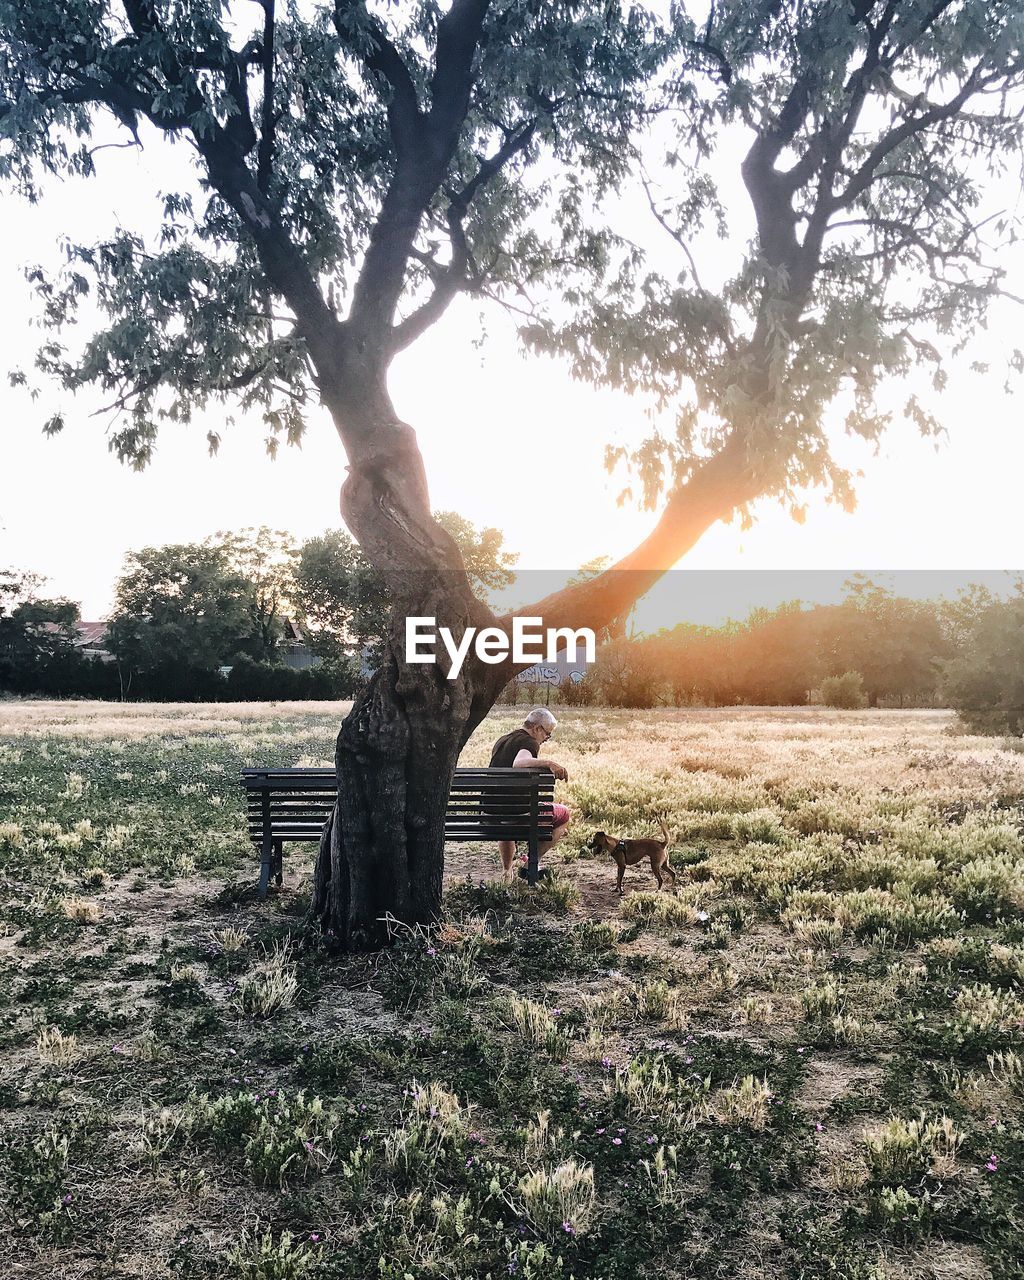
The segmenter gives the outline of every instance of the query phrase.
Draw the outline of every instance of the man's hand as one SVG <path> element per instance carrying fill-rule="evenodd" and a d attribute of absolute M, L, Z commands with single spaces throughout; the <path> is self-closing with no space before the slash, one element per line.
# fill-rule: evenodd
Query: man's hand
<path fill-rule="evenodd" d="M 569 776 L 567 770 L 562 766 L 551 761 L 549 768 L 557 780 L 568 781 Z"/>

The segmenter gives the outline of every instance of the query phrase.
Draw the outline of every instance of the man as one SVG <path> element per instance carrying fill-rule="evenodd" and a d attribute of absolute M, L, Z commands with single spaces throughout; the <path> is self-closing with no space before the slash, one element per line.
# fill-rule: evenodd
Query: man
<path fill-rule="evenodd" d="M 503 736 L 495 743 L 489 764 L 493 768 L 529 768 L 550 770 L 558 780 L 568 780 L 568 774 L 565 768 L 552 760 L 538 756 L 539 748 L 551 738 L 557 725 L 555 717 L 546 708 L 536 707 L 528 714 L 522 727 Z M 542 843 L 538 849 L 541 857 L 566 834 L 571 816 L 567 807 L 560 804 L 553 804 L 554 825 L 551 841 Z M 499 841 L 499 850 L 506 880 L 511 879 L 513 862 L 517 847 L 514 841 Z M 524 866 L 518 873 L 523 879 L 528 876 Z"/>

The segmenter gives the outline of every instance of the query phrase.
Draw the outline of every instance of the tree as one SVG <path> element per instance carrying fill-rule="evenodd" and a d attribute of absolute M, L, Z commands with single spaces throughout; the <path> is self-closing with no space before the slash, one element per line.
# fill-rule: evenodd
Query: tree
<path fill-rule="evenodd" d="M 709 705 L 733 701 L 736 687 L 736 665 L 734 653 L 740 628 L 731 622 L 720 628 L 682 623 L 669 630 L 662 630 L 645 641 L 649 661 L 658 672 L 676 705 L 702 704 Z"/>
<path fill-rule="evenodd" d="M 0 572 L 0 688 L 23 692 L 40 690 L 50 682 L 58 669 L 65 674 L 82 663 L 75 646 L 78 635 L 79 605 L 65 599 L 41 599 L 36 596 L 46 580 L 36 575 L 8 569 Z"/>
<path fill-rule="evenodd" d="M 815 610 L 804 609 L 799 601 L 789 601 L 772 610 L 759 608 L 753 610 L 742 628 L 737 631 L 733 648 L 734 679 L 743 691 L 743 700 L 760 705 L 802 705 L 818 678 L 818 618 Z"/>
<path fill-rule="evenodd" d="M 859 577 L 846 583 L 847 597 L 842 605 L 823 611 L 821 645 L 828 675 L 852 671 L 860 673 L 870 706 L 877 706 L 881 698 L 916 696 L 936 690 L 942 660 L 951 654 L 934 602 L 900 598 L 880 585 Z"/>
<path fill-rule="evenodd" d="M 1019 581 L 1015 595 L 1006 600 L 992 599 L 980 610 L 960 651 L 944 665 L 943 691 L 951 706 L 955 708 L 970 727 L 983 732 L 1009 732 L 1019 735 L 1024 734 L 1024 581 Z"/>
<path fill-rule="evenodd" d="M 330 412 L 349 457 L 341 511 L 395 601 L 386 659 L 341 729 L 336 752 L 340 799 L 318 860 L 312 912 L 344 946 L 379 941 L 386 912 L 411 923 L 435 918 L 440 907 L 444 803 L 459 751 L 513 671 L 471 660 L 451 682 L 442 667 L 404 665 L 404 615 L 431 615 L 455 634 L 496 620 L 472 592 L 456 542 L 432 517 L 414 430 L 398 418 L 386 387 L 391 360 L 439 318 L 459 292 L 507 297 L 554 284 L 580 319 L 532 326 L 531 341 L 570 354 L 577 372 L 680 404 L 675 440 L 656 440 L 637 456 L 649 502 L 664 482 L 669 495 L 653 534 L 610 570 L 530 606 L 550 625 L 604 626 L 627 608 L 715 522 L 767 493 L 798 501 L 797 489 L 820 479 L 848 503 L 851 483 L 830 457 L 823 415 L 842 390 L 853 389 L 849 429 L 874 439 L 886 424 L 872 402 L 878 380 L 928 356 L 933 329 L 959 340 L 983 317 L 1000 279 L 981 246 L 981 179 L 1020 143 L 1015 97 L 1023 75 L 1020 9 L 1008 0 L 716 3 L 700 31 L 681 8 L 671 34 L 613 3 L 462 0 L 373 9 L 356 0 L 296 7 L 279 19 L 270 0 L 250 32 L 242 11 L 207 0 L 180 6 L 161 0 L 0 0 L 0 81 L 7 175 L 32 196 L 47 172 L 92 174 L 100 118 L 116 120 L 133 141 L 189 140 L 205 194 L 168 193 L 155 245 L 126 230 L 97 246 L 70 246 L 66 273 L 35 276 L 52 327 L 67 327 L 84 295 L 107 322 L 75 353 L 54 335 L 39 363 L 70 390 L 96 382 L 124 416 L 112 444 L 127 461 L 148 461 L 161 417 L 180 420 L 227 396 L 263 413 L 272 440 L 300 437 L 314 392 Z M 684 282 L 662 281 L 590 211 L 631 176 L 639 128 L 658 109 L 681 121 L 674 198 L 651 201 L 684 255 Z M 707 290 L 686 257 L 691 230 L 719 207 L 704 161 L 734 124 L 752 139 L 741 170 L 758 223 L 753 249 L 722 292 Z M 912 401 L 908 410 L 934 431 L 928 411 Z"/>
<path fill-rule="evenodd" d="M 380 588 L 380 577 L 352 538 L 342 530 L 333 530 L 305 541 L 299 549 L 294 568 L 291 592 L 304 625 L 308 645 L 329 665 L 339 666 L 369 650 L 376 658 L 388 634 L 389 611 Z"/>
<path fill-rule="evenodd" d="M 479 596 L 489 603 L 492 592 L 511 586 L 514 579 L 513 568 L 519 556 L 504 549 L 504 535 L 497 528 L 487 527 L 478 530 L 472 523 L 454 511 L 436 511 L 433 518 L 452 538 L 459 548 L 471 588 Z"/>
<path fill-rule="evenodd" d="M 456 542 L 431 516 L 425 474 L 413 430 L 398 418 L 387 390 L 390 362 L 444 312 L 457 293 L 515 289 L 558 271 L 565 255 L 532 221 L 542 192 L 522 176 L 546 154 L 600 191 L 626 177 L 629 131 L 645 106 L 640 88 L 654 58 L 644 17 L 607 3 L 454 0 L 445 11 L 426 1 L 379 13 L 356 0 L 289 8 L 282 16 L 265 0 L 262 27 L 246 31 L 245 10 L 205 0 L 183 7 L 153 0 L 1 1 L 0 64 L 7 174 L 33 196 L 41 172 L 91 173 L 100 118 L 118 121 L 133 141 L 186 139 L 194 150 L 207 198 L 169 192 L 155 246 L 126 230 L 98 246 L 70 246 L 70 270 L 58 280 L 36 275 L 48 319 L 59 329 L 71 322 L 85 293 L 108 321 L 76 354 L 50 341 L 39 364 L 70 390 L 94 382 L 108 390 L 124 421 L 111 440 L 121 457 L 139 466 L 150 460 L 160 417 L 180 420 L 229 395 L 262 412 L 272 439 L 300 437 L 313 390 L 331 414 L 349 458 L 342 513 L 369 560 L 385 577 L 396 606 L 387 659 L 343 726 L 337 749 L 339 804 L 315 877 L 314 914 L 347 946 L 378 940 L 385 912 L 410 922 L 433 919 L 439 911 L 446 793 L 460 748 L 507 679 L 473 662 L 452 682 L 441 669 L 404 667 L 404 614 L 432 616 L 456 634 L 494 619 L 472 593 Z M 557 204 L 555 226 L 578 217 L 576 188 Z"/>
<path fill-rule="evenodd" d="M 288 591 L 294 562 L 297 552 L 290 534 L 261 527 L 219 534 L 209 541 L 210 545 L 222 550 L 232 572 L 245 581 L 252 631 L 258 642 L 258 657 L 264 661 L 272 661 L 282 636 L 284 619 L 289 607 Z"/>
<path fill-rule="evenodd" d="M 212 673 L 240 656 L 257 657 L 263 638 L 253 629 L 250 584 L 230 566 L 226 550 L 209 544 L 179 544 L 130 552 L 115 588 L 115 605 L 109 621 L 106 643 L 130 681 L 135 672 L 147 675 L 150 690 L 190 697 L 196 673 Z"/>
<path fill-rule="evenodd" d="M 657 705 L 660 697 L 662 682 L 656 668 L 648 661 L 644 644 L 625 638 L 616 638 L 602 645 L 592 673 L 588 673 L 586 680 L 592 681 L 605 704 L 618 707 L 648 708 Z"/>

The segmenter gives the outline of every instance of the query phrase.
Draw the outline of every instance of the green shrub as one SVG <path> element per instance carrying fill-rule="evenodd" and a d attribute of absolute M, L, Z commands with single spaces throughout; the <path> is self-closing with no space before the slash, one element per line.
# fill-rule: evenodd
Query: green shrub
<path fill-rule="evenodd" d="M 859 709 L 865 707 L 868 701 L 864 688 L 862 675 L 855 671 L 848 671 L 841 675 L 828 677 L 821 682 L 819 694 L 821 702 L 826 706 L 837 709 Z"/>

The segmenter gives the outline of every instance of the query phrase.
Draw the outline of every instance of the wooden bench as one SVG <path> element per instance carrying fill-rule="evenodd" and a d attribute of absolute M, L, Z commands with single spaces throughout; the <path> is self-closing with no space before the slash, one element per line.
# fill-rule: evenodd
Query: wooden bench
<path fill-rule="evenodd" d="M 445 842 L 526 840 L 529 848 L 528 879 L 532 886 L 538 881 L 539 844 L 552 839 L 554 777 L 548 770 L 500 768 L 458 768 L 453 779 L 445 815 Z M 288 842 L 318 842 L 335 803 L 337 791 L 335 770 L 326 768 L 256 769 L 242 769 L 241 780 L 247 794 L 249 839 L 260 848 L 261 860 L 259 891 L 265 897 L 272 873 L 280 886 L 283 879 L 283 843 Z"/>

